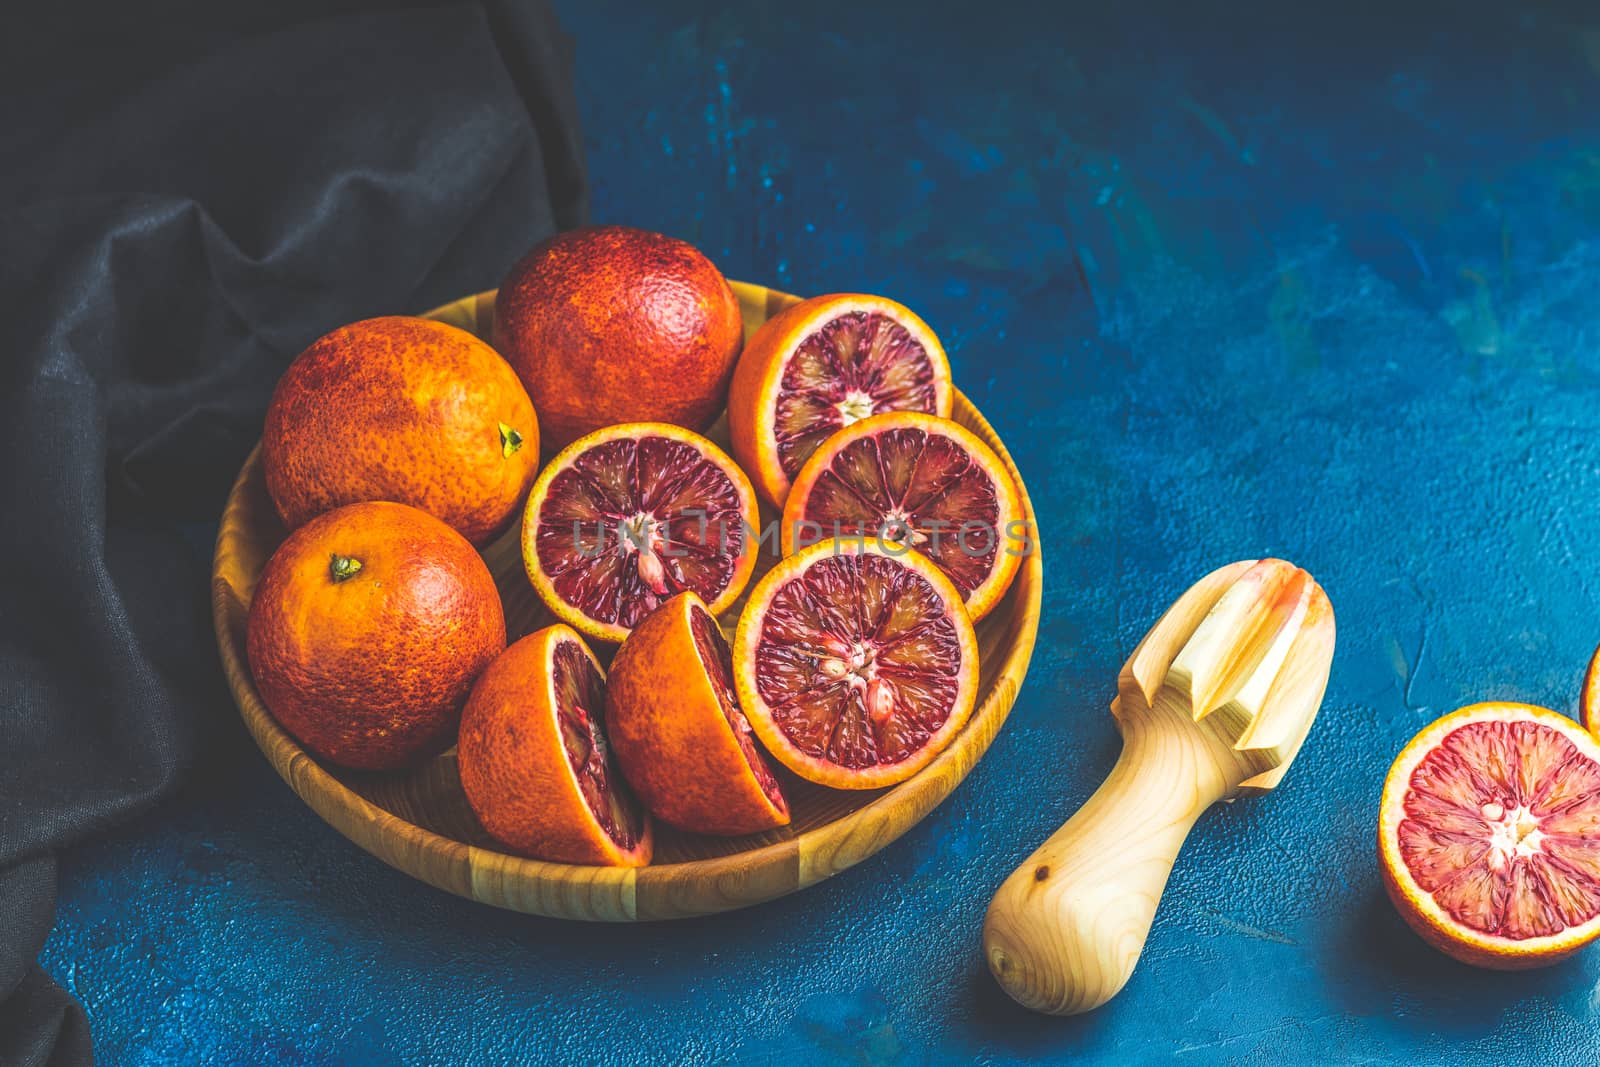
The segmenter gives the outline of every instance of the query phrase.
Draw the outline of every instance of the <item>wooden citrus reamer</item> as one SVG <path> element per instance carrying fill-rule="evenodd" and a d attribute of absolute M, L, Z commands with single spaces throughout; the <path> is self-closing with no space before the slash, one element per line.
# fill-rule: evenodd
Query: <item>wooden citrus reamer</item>
<path fill-rule="evenodd" d="M 1196 818 L 1216 801 L 1265 792 L 1278 784 L 1309 731 L 1326 689 L 1335 638 L 1334 616 L 1326 594 L 1307 572 L 1283 560 L 1240 561 L 1212 572 L 1185 592 L 1146 635 L 1122 669 L 1111 710 L 1123 738 L 1123 751 L 1107 779 L 1080 810 L 1001 884 L 986 915 L 983 943 L 989 966 L 1006 993 L 1028 1008 L 1053 1014 L 1073 1014 L 1099 1007 L 1124 987 L 1139 957 L 1173 863 Z"/>

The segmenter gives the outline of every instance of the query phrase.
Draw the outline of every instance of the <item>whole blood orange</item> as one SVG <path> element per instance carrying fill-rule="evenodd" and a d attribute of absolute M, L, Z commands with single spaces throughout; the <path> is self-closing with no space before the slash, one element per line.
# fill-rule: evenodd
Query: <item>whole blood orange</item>
<path fill-rule="evenodd" d="M 951 420 L 913 412 L 896 412 L 870 416 L 828 437 L 798 472 L 783 512 L 780 544 L 786 556 L 800 546 L 835 537 L 875 538 L 917 551 L 931 559 L 961 591 L 970 616 L 977 621 L 989 612 L 1009 588 L 1031 543 L 1016 484 L 998 456 L 971 432 Z"/>
<path fill-rule="evenodd" d="M 964 725 L 972 712 L 978 680 L 978 645 L 958 590 L 928 558 L 910 551 L 894 556 L 867 543 L 818 543 L 781 561 L 753 590 L 736 632 L 733 657 L 738 698 L 761 742 L 780 762 L 805 779 L 840 788 L 875 788 L 904 780 L 929 763 Z"/>
<path fill-rule="evenodd" d="M 663 421 L 698 430 L 710 424 L 724 405 L 733 364 L 743 340 L 742 316 L 732 289 L 714 265 L 691 244 L 660 234 L 617 225 L 565 231 L 539 244 L 511 269 L 497 292 L 493 330 L 494 344 L 519 372 L 538 409 L 549 444 L 560 447 L 596 429 L 621 422 Z"/>
<path fill-rule="evenodd" d="M 1600 649 L 1597 649 L 1584 676 L 1582 691 L 1580 696 L 1579 713 L 1580 720 L 1587 729 L 1594 731 L 1597 725 L 1597 716 L 1600 716 Z"/>
<path fill-rule="evenodd" d="M 334 507 L 361 501 L 386 500 L 413 505 L 441 519 L 481 547 L 505 527 L 520 505 L 538 464 L 539 429 L 532 403 L 512 368 L 487 345 L 467 332 L 432 320 L 395 316 L 365 320 L 336 329 L 315 342 L 292 363 L 277 385 L 269 406 L 261 447 L 266 483 L 281 517 L 290 529 Z"/>
<path fill-rule="evenodd" d="M 833 432 L 871 415 L 887 411 L 914 411 L 949 417 L 954 397 L 947 357 L 937 337 L 925 323 L 907 308 L 887 298 L 860 294 L 832 294 L 804 300 L 764 323 L 739 358 L 728 397 L 728 420 L 733 453 L 765 498 L 782 507 L 792 482 L 814 450 Z"/>
<path fill-rule="evenodd" d="M 665 423 L 633 423 L 604 428 L 574 442 L 550 461 L 530 492 L 523 529 L 523 556 L 529 579 L 545 604 L 559 617 L 592 638 L 616 643 L 657 606 L 686 589 L 697 593 L 715 614 L 725 610 L 744 590 L 755 564 L 757 503 L 748 479 L 725 453 L 696 433 Z"/>
<path fill-rule="evenodd" d="M 754 833 L 789 824 L 789 810 L 774 774 L 759 750 L 735 692 L 729 648 L 715 620 L 699 597 L 688 591 L 673 598 L 645 618 L 620 646 L 612 663 L 608 701 L 608 721 L 621 769 L 651 812 L 664 821 L 693 832 L 726 835 Z"/>
<path fill-rule="evenodd" d="M 1474 965 L 1507 970 L 1542 966 L 1562 959 L 1600 935 L 1600 743 L 1566 717 L 1549 710 L 1521 704 L 1487 703 L 1465 707 L 1426 726 L 1402 751 L 1387 775 L 1381 800 L 1378 839 L 1380 861 L 1388 894 L 1406 921 L 1426 940 L 1454 958 Z"/>
<path fill-rule="evenodd" d="M 521 854 L 552 861 L 609 866 L 641 866 L 650 862 L 653 846 L 653 830 L 618 771 L 607 742 L 606 677 L 592 651 L 572 629 L 559 623 L 526 636 L 495 659 L 475 685 L 462 713 L 457 761 L 463 789 L 472 808 L 490 835 Z"/>
<path fill-rule="evenodd" d="M 355 769 L 387 769 L 405 766 L 444 749 L 451 742 L 463 703 L 476 676 L 505 648 L 506 634 L 500 598 L 488 568 L 466 539 L 442 522 L 410 506 L 387 502 L 369 502 L 345 506 L 317 517 L 294 531 L 270 558 L 255 589 L 248 616 L 247 654 L 257 691 L 280 724 L 318 756 Z"/>

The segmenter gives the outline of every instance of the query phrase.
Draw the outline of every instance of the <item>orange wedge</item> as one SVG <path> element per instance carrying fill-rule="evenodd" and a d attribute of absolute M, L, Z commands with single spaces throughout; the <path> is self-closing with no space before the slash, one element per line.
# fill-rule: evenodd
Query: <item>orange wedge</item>
<path fill-rule="evenodd" d="M 606 741 L 606 678 L 594 654 L 573 629 L 559 623 L 522 638 L 498 657 L 478 680 L 463 712 L 458 745 L 458 768 L 468 802 L 489 834 L 519 853 L 548 861 L 630 867 L 647 865 L 653 852 L 653 828 L 618 771 Z"/>

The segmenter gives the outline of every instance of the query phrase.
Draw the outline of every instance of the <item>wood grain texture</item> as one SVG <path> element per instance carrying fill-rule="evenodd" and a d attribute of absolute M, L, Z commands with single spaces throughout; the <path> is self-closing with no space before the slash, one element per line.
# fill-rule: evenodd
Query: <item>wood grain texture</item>
<path fill-rule="evenodd" d="M 223 666 L 246 727 L 280 776 L 325 821 L 369 853 L 429 884 L 489 905 L 554 917 L 602 921 L 656 920 L 714 913 L 769 900 L 801 889 L 867 858 L 903 834 L 947 796 L 981 758 L 1005 721 L 1025 677 L 1039 623 L 1044 568 L 1034 510 L 1014 461 L 981 414 L 957 391 L 953 417 L 993 447 L 1016 479 L 1034 542 L 1007 597 L 977 626 L 981 660 L 978 709 L 950 746 L 916 776 L 890 789 L 860 793 L 828 790 L 779 773 L 794 816 L 790 827 L 740 838 L 708 838 L 658 826 L 655 864 L 635 871 L 549 863 L 507 854 L 482 830 L 461 792 L 453 750 L 410 772 L 376 774 L 348 771 L 315 760 L 275 723 L 253 687 L 244 651 L 247 610 L 260 570 L 285 534 L 266 492 L 257 450 L 248 458 L 233 487 L 221 522 L 214 561 L 212 593 L 213 618 Z M 512 641 L 549 621 L 523 574 L 516 527 L 483 551 L 505 601 L 508 635 Z M 487 338 L 493 321 L 493 292 L 470 296 L 428 314 Z M 766 319 L 800 298 L 734 281 L 748 336 Z M 719 620 L 730 633 L 744 602 L 742 598 Z M 725 422 L 719 421 L 708 434 L 726 446 Z M 764 556 L 757 564 L 757 579 L 773 562 Z"/>
<path fill-rule="evenodd" d="M 1111 773 L 1089 800 L 1002 884 L 990 906 L 983 943 L 991 969 L 1007 992 L 1026 1007 L 1052 1014 L 1073 1014 L 1097 1008 L 1118 992 L 1133 973 L 1174 861 L 1195 821 L 1205 809 L 1228 794 L 1248 770 L 1224 740 L 1194 727 L 1187 706 L 1164 691 L 1153 708 L 1137 698 L 1119 701 L 1124 747 Z"/>
<path fill-rule="evenodd" d="M 1052 1014 L 1075 1014 L 1101 1006 L 1123 988 L 1137 964 L 1173 864 L 1198 815 L 1219 800 L 1273 789 L 1302 743 L 1318 710 L 1331 668 L 1335 627 L 1326 595 L 1308 573 L 1283 560 L 1243 560 L 1218 569 L 1191 586 L 1149 631 L 1121 670 L 1112 712 L 1124 740 L 1121 755 L 1105 782 L 1076 813 L 1001 884 L 985 917 L 983 949 L 993 975 L 1010 996 L 1031 1009 Z"/>

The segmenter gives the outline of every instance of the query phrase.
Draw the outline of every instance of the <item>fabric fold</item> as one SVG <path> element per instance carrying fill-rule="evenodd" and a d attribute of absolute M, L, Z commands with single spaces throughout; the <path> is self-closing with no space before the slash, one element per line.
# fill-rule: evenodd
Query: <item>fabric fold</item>
<path fill-rule="evenodd" d="M 0 117 L 0 225 L 8 240 L 0 265 L 0 449 L 0 829 L 0 1064 L 86 1064 L 93 1019 L 35 963 L 54 911 L 55 851 L 116 826 L 167 797 L 199 760 L 241 758 L 239 746 L 215 745 L 216 730 L 240 728 L 228 702 L 209 622 L 210 536 L 235 473 L 257 439 L 273 382 L 304 345 L 335 325 L 376 314 L 413 313 L 489 286 L 534 241 L 585 218 L 588 197 L 571 83 L 571 45 L 543 3 L 286 3 L 228 11 L 171 0 L 141 7 L 136 20 L 112 4 L 67 2 L 5 67 Z"/>

